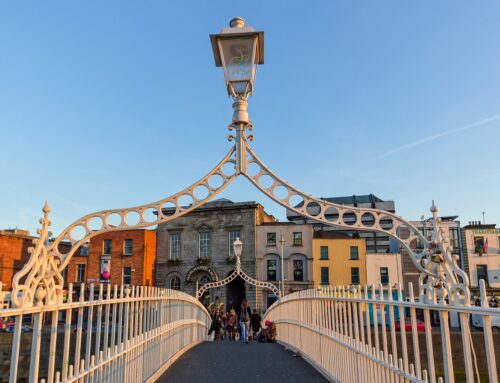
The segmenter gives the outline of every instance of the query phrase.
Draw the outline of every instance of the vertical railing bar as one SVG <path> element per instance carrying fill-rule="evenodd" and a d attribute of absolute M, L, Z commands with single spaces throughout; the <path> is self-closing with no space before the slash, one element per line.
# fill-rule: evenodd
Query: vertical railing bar
<path fill-rule="evenodd" d="M 97 319 L 96 337 L 95 342 L 94 363 L 99 364 L 103 361 L 100 357 L 101 338 L 102 326 L 102 307 L 105 302 L 103 302 L 103 291 L 104 285 L 101 283 L 99 286 L 98 298 Z"/>
<path fill-rule="evenodd" d="M 73 373 L 78 375 L 80 368 L 81 343 L 82 334 L 83 314 L 84 294 L 85 284 L 81 282 L 80 289 L 80 295 L 78 305 L 77 331 L 76 337 L 75 350 L 75 355 L 73 367 Z"/>
<path fill-rule="evenodd" d="M 403 361 L 403 370 L 407 373 L 409 373 L 408 358 L 407 338 L 406 333 L 406 312 L 405 307 L 401 304 L 403 301 L 403 295 L 401 285 L 398 281 L 397 286 L 397 298 L 400 303 L 398 306 L 399 313 L 400 331 L 401 342 Z"/>
<path fill-rule="evenodd" d="M 86 345 L 85 360 L 84 367 L 85 365 L 85 370 L 89 370 L 90 366 L 91 352 L 92 332 L 93 322 L 93 312 L 94 290 L 94 283 L 90 284 L 89 297 L 89 305 L 87 309 L 87 320 L 86 341 Z"/>
<path fill-rule="evenodd" d="M 394 306 L 390 304 L 388 308 L 389 310 L 389 315 L 391 338 L 391 348 L 393 359 L 394 364 L 397 369 L 398 353 L 396 340 L 395 323 Z M 391 285 L 389 283 L 388 288 L 388 298 L 389 302 L 393 302 L 393 293 Z"/>
<path fill-rule="evenodd" d="M 53 383 L 54 381 L 56 354 L 57 331 L 58 317 L 59 310 L 55 308 L 55 310 L 51 312 L 51 330 L 49 350 L 49 359 L 48 368 L 47 383 Z"/>
<path fill-rule="evenodd" d="M 428 370 L 430 378 L 431 383 L 435 383 L 436 379 L 435 373 L 434 358 L 433 346 L 432 339 L 432 330 L 430 320 L 430 311 L 428 308 L 424 308 L 424 320 L 425 332 L 427 352 L 428 364 Z"/>
<path fill-rule="evenodd" d="M 412 330 L 412 338 L 414 357 L 414 364 L 416 371 L 416 375 L 418 379 L 422 379 L 422 370 L 420 358 L 419 340 L 418 335 L 417 326 L 416 309 L 411 306 L 410 311 Z M 415 301 L 414 297 L 413 284 L 409 281 L 408 287 L 410 303 L 414 303 Z"/>
<path fill-rule="evenodd" d="M 18 315 L 16 315 L 14 328 L 12 348 L 11 355 L 11 362 L 9 382 L 12 383 L 16 383 L 17 379 L 19 359 L 19 353 L 21 342 L 22 313 Z"/>
<path fill-rule="evenodd" d="M 39 368 L 40 360 L 40 350 L 42 333 L 43 311 L 39 310 L 41 311 L 34 313 L 34 325 L 32 339 L 32 344 L 30 360 L 29 383 L 33 383 L 38 381 Z"/>
<path fill-rule="evenodd" d="M 492 383 L 498 383 L 498 378 L 496 364 L 495 351 L 493 343 L 493 337 L 491 325 L 491 315 L 482 315 L 482 321 L 486 354 L 487 358 L 487 362 L 489 377 L 489 381 Z M 481 306 L 485 308 L 489 307 L 486 294 L 486 287 L 485 282 L 482 278 L 479 282 L 480 292 Z"/>
<path fill-rule="evenodd" d="M 71 327 L 72 325 L 72 311 L 71 305 L 73 302 L 73 285 L 71 282 L 68 286 L 68 296 L 67 303 L 68 307 L 65 311 L 65 316 L 64 339 L 63 351 L 62 366 L 62 380 L 65 381 L 68 377 L 68 371 L 70 356 Z"/>

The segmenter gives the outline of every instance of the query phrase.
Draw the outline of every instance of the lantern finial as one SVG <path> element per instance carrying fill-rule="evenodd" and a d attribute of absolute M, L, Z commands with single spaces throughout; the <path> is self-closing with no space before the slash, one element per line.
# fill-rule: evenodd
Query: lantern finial
<path fill-rule="evenodd" d="M 245 21 L 243 18 L 239 17 L 234 17 L 230 22 L 230 27 L 233 28 L 243 28 L 245 25 Z"/>

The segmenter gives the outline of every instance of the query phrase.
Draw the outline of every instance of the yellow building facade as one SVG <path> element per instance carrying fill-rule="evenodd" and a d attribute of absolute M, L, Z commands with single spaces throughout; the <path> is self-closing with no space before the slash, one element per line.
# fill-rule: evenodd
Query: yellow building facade
<path fill-rule="evenodd" d="M 326 231 L 314 233 L 313 240 L 313 263 L 314 287 L 329 286 L 334 286 L 360 284 L 365 284 L 367 279 L 366 268 L 366 243 L 364 239 L 352 238 L 345 234 Z"/>

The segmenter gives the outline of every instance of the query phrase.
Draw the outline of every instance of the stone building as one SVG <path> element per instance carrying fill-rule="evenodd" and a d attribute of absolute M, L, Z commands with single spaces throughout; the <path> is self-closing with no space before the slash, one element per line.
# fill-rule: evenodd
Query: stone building
<path fill-rule="evenodd" d="M 251 277 L 255 279 L 256 239 L 256 226 L 266 222 L 275 221 L 274 217 L 266 213 L 261 205 L 255 202 L 233 202 L 226 199 L 220 199 L 208 203 L 201 207 L 185 215 L 168 222 L 158 224 L 157 236 L 156 286 L 182 290 L 194 296 L 197 284 L 201 284 L 224 279 L 234 270 L 234 256 L 232 244 L 238 237 L 243 243 L 241 258 L 242 269 Z M 217 295 L 226 306 L 230 304 L 239 305 L 244 296 L 248 299 L 253 308 L 256 304 L 254 287 L 247 285 L 241 278 L 237 278 L 229 284 L 221 288 L 210 290 L 206 292 L 212 302 Z M 174 213 L 170 209 L 166 209 L 162 212 L 167 215 Z"/>
<path fill-rule="evenodd" d="M 312 225 L 303 225 L 290 222 L 267 222 L 257 226 L 256 275 L 256 279 L 273 283 L 278 287 L 281 280 L 281 244 L 283 244 L 283 262 L 285 285 L 285 294 L 313 287 L 313 278 Z M 272 293 L 264 289 L 257 291 L 257 308 L 264 309 L 270 306 L 276 298 Z"/>
<path fill-rule="evenodd" d="M 115 231 L 100 234 L 90 239 L 88 246 L 81 247 L 70 261 L 64 275 L 66 283 L 101 283 L 115 285 L 127 284 L 141 286 L 152 286 L 154 281 L 154 268 L 156 252 L 156 232 L 149 230 L 135 229 L 131 230 Z"/>

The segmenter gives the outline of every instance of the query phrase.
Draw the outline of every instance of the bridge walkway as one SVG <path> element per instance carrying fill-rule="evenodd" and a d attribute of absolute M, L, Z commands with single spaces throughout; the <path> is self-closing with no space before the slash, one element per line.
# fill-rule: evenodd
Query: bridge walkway
<path fill-rule="evenodd" d="M 221 341 L 223 342 L 204 342 L 189 350 L 176 361 L 160 378 L 157 382 L 193 383 L 191 382 L 218 383 L 230 382 L 235 383 L 246 383 L 313 382 L 328 382 L 323 376 L 303 359 L 299 357 L 294 357 L 292 352 L 285 349 L 277 343 L 265 343 L 251 342 L 247 345 L 240 342 Z"/>

